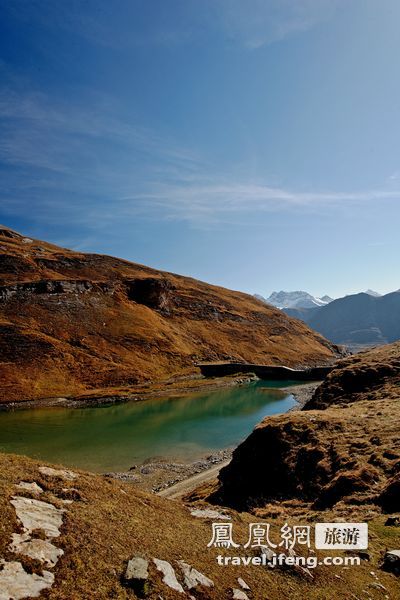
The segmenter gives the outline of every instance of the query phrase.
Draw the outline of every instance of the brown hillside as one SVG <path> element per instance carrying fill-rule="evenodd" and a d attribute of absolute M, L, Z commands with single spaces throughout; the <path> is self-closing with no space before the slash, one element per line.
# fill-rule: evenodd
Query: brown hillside
<path fill-rule="evenodd" d="M 303 409 L 307 410 L 325 408 L 333 404 L 342 404 L 362 400 L 391 399 L 400 398 L 400 342 L 383 346 L 349 357 L 339 362 L 316 391 L 313 397 Z"/>
<path fill-rule="evenodd" d="M 322 411 L 296 412 L 267 418 L 257 426 L 250 436 L 234 451 L 231 463 L 220 472 L 218 489 L 213 496 L 213 501 L 240 509 L 250 509 L 271 503 L 289 501 L 300 501 L 321 509 L 330 508 L 342 501 L 346 504 L 381 505 L 380 497 L 390 480 L 400 480 L 400 398 L 392 401 L 360 401 L 344 408 L 334 407 Z M 392 504 L 394 510 L 394 505 L 400 506 L 400 490 Z"/>
<path fill-rule="evenodd" d="M 227 360 L 289 365 L 293 368 L 331 363 L 337 356 L 337 348 L 303 324 L 245 294 L 210 285 L 190 278 L 163 272 L 108 256 L 79 253 L 27 238 L 2 226 L 0 230 L 0 341 L 1 381 L 0 401 L 76 395 L 92 390 L 132 387 L 146 381 L 159 381 L 172 375 L 196 372 L 196 362 Z"/>
<path fill-rule="evenodd" d="M 377 515 L 369 522 L 371 537 L 369 550 L 371 561 L 361 561 L 361 566 L 349 567 L 319 565 L 313 570 L 312 578 L 292 568 L 286 569 L 255 566 L 218 566 L 217 555 L 232 556 L 232 549 L 210 547 L 212 518 L 193 517 L 189 508 L 178 502 L 143 493 L 129 484 L 80 471 L 68 472 L 74 480 L 64 480 L 62 473 L 43 472 L 43 464 L 23 457 L 0 455 L 0 499 L 2 508 L 0 518 L 0 590 L 6 598 L 4 572 L 16 564 L 30 581 L 33 575 L 42 579 L 46 572 L 54 579 L 52 585 L 41 593 L 40 598 L 51 600 L 97 600 L 146 598 L 150 600 L 170 600 L 195 598 L 199 600 L 232 600 L 234 589 L 241 588 L 237 578 L 242 578 L 251 590 L 247 597 L 253 600 L 315 600 L 367 598 L 379 600 L 385 597 L 377 584 L 392 598 L 398 598 L 398 578 L 379 569 L 386 547 L 399 547 L 398 527 L 383 527 L 385 517 Z M 45 508 L 64 510 L 58 536 L 46 541 L 64 552 L 55 565 L 49 567 L 36 558 L 9 548 L 13 537 L 24 532 L 13 503 L 16 496 L 31 499 Z M 144 594 L 136 594 L 124 579 L 128 561 L 138 555 L 148 561 L 148 577 Z M 248 540 L 249 523 L 254 522 L 254 516 L 229 510 L 235 540 L 242 545 Z M 181 559 L 212 581 L 211 587 L 200 585 L 189 591 L 179 566 Z M 154 558 L 169 562 L 185 592 L 177 592 L 167 586 L 153 562 Z M 322 513 L 310 520 L 287 514 L 272 523 L 274 537 L 284 523 L 301 524 L 333 519 L 335 515 Z M 48 517 L 41 519 L 40 527 L 30 533 L 33 543 L 45 542 Z M 242 556 L 258 555 L 257 548 L 244 550 L 242 546 L 237 552 Z M 20 487 L 21 483 L 41 486 L 32 492 Z M 301 554 L 307 552 L 302 545 L 295 550 Z M 318 551 L 318 559 L 323 559 L 324 551 Z M 16 581 L 8 581 L 15 590 Z M 334 551 L 336 555 L 344 556 L 343 552 Z"/>
<path fill-rule="evenodd" d="M 211 498 L 215 502 L 241 509 L 252 509 L 272 504 L 298 502 L 320 509 L 332 508 L 338 505 L 360 505 L 380 507 L 390 512 L 400 508 L 400 397 L 399 388 L 400 344 L 397 343 L 366 352 L 340 361 L 323 383 L 318 387 L 311 401 L 305 406 L 306 410 L 265 418 L 245 441 L 234 451 L 231 463 L 221 471 L 218 485 Z"/>

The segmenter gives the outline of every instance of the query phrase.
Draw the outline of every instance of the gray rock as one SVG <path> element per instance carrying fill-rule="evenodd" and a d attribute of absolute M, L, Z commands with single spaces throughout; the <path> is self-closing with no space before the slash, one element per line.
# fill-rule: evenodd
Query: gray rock
<path fill-rule="evenodd" d="M 9 546 L 9 550 L 14 553 L 23 555 L 31 558 L 36 559 L 50 567 L 54 567 L 58 561 L 59 558 L 64 554 L 63 550 L 58 548 L 48 541 L 40 539 L 31 539 L 28 534 L 22 534 L 14 533 L 12 536 L 12 541 Z"/>
<path fill-rule="evenodd" d="M 36 598 L 40 595 L 42 591 L 51 587 L 54 581 L 54 575 L 48 571 L 43 571 L 43 575 L 30 574 L 25 571 L 21 563 L 15 561 L 11 562 L 0 561 L 3 567 L 0 573 L 0 600 L 21 600 L 28 597 Z"/>
<path fill-rule="evenodd" d="M 148 569 L 149 561 L 141 557 L 137 556 L 129 560 L 125 574 L 125 580 L 147 580 L 148 576 Z"/>
<path fill-rule="evenodd" d="M 190 511 L 192 516 L 194 516 L 198 518 L 204 518 L 216 520 L 229 520 L 232 518 L 228 515 L 215 510 L 209 509 L 195 509 Z"/>
<path fill-rule="evenodd" d="M 14 496 L 10 502 L 15 508 L 17 516 L 23 527 L 26 533 L 30 534 L 37 529 L 42 529 L 48 538 L 58 537 L 60 534 L 60 530 L 63 520 L 63 514 L 66 509 L 58 509 L 49 503 L 34 499 L 22 497 Z"/>
<path fill-rule="evenodd" d="M 275 556 L 275 552 L 268 546 L 264 545 L 261 545 L 258 549 L 261 556 L 265 555 L 267 562 L 271 562 L 274 556 Z"/>
<path fill-rule="evenodd" d="M 24 491 L 37 495 L 41 494 L 44 490 L 35 482 L 31 482 L 33 483 L 21 481 L 20 483 L 16 485 L 16 488 L 22 491 Z"/>
<path fill-rule="evenodd" d="M 250 591 L 250 587 L 248 585 L 243 579 L 239 577 L 238 580 L 237 580 L 241 588 L 247 591 Z"/>
<path fill-rule="evenodd" d="M 199 585 L 202 585 L 208 587 L 214 587 L 214 582 L 203 574 L 182 560 L 177 561 L 177 562 L 182 572 L 184 579 L 185 585 L 189 590 L 195 588 Z"/>
<path fill-rule="evenodd" d="M 233 600 L 249 600 L 249 599 L 246 593 L 243 591 L 236 588 L 233 588 L 232 591 L 232 596 Z"/>
<path fill-rule="evenodd" d="M 41 474 L 47 476 L 65 480 L 70 481 L 77 479 L 78 475 L 75 473 L 69 470 L 54 469 L 54 468 L 43 466 L 39 466 L 39 470 Z"/>
<path fill-rule="evenodd" d="M 384 557 L 384 561 L 382 567 L 383 570 L 393 573 L 400 576 L 400 550 L 391 550 L 387 551 Z"/>
<path fill-rule="evenodd" d="M 153 560 L 156 567 L 163 575 L 163 581 L 167 586 L 176 591 L 180 593 L 185 593 L 183 588 L 178 581 L 174 570 L 171 564 L 166 561 L 155 558 Z"/>
<path fill-rule="evenodd" d="M 149 561 L 140 556 L 136 556 L 129 560 L 124 578 L 124 583 L 132 589 L 138 597 L 143 597 L 147 596 L 149 584 L 148 579 L 149 575 L 148 571 Z"/>

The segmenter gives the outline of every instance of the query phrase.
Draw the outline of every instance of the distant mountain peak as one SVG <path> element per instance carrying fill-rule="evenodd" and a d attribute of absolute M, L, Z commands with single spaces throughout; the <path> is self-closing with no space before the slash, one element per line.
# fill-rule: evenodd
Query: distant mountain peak
<path fill-rule="evenodd" d="M 381 294 L 371 289 L 368 289 L 364 292 L 367 294 L 374 297 L 381 297 Z"/>
<path fill-rule="evenodd" d="M 289 308 L 311 308 L 324 306 L 332 301 L 333 299 L 326 295 L 322 297 L 316 297 L 304 291 L 300 290 L 289 292 L 282 290 L 278 292 L 274 292 L 266 299 L 261 296 L 256 295 L 257 298 L 280 309 Z"/>

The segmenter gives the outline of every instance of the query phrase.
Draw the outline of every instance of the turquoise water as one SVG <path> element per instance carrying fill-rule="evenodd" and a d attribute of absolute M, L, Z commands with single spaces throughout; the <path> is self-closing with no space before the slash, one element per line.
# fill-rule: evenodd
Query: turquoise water
<path fill-rule="evenodd" d="M 0 413 L 0 451 L 27 455 L 36 458 L 100 472 L 124 470 L 147 459 L 161 456 L 172 460 L 191 461 L 216 451 L 237 445 L 249 434 L 257 423 L 265 416 L 285 412 L 294 404 L 293 396 L 278 388 L 289 385 L 285 382 L 259 382 L 243 386 L 193 394 L 178 398 L 169 398 L 82 409 L 50 408 Z"/>

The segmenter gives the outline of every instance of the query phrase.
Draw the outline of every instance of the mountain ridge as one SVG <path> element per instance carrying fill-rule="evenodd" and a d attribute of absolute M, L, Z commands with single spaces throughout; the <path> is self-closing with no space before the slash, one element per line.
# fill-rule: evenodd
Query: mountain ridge
<path fill-rule="evenodd" d="M 255 294 L 256 297 L 266 303 L 280 309 L 287 308 L 310 308 L 316 306 L 322 306 L 332 301 L 332 298 L 325 294 L 322 298 L 314 296 L 307 292 L 299 290 L 297 291 L 287 292 L 282 290 L 279 292 L 273 292 L 268 298 Z"/>
<path fill-rule="evenodd" d="M 105 255 L 76 252 L 24 236 L 5 227 L 0 230 L 0 350 L 2 385 L 0 401 L 4 402 L 65 396 L 74 397 L 97 390 L 119 393 L 121 389 L 133 389 L 145 383 L 159 382 L 167 378 L 198 373 L 196 363 L 224 360 L 265 363 L 298 367 L 315 366 L 332 363 L 340 354 L 339 349 L 303 324 L 245 294 Z"/>
<path fill-rule="evenodd" d="M 394 342 L 400 338 L 400 326 L 399 322 L 400 306 L 400 292 L 396 291 L 383 295 L 373 295 L 367 292 L 362 292 L 337 299 L 323 307 L 308 309 L 282 309 L 285 313 L 292 317 L 301 319 L 314 329 L 335 343 L 346 345 L 355 349 L 359 347 L 385 344 Z"/>

